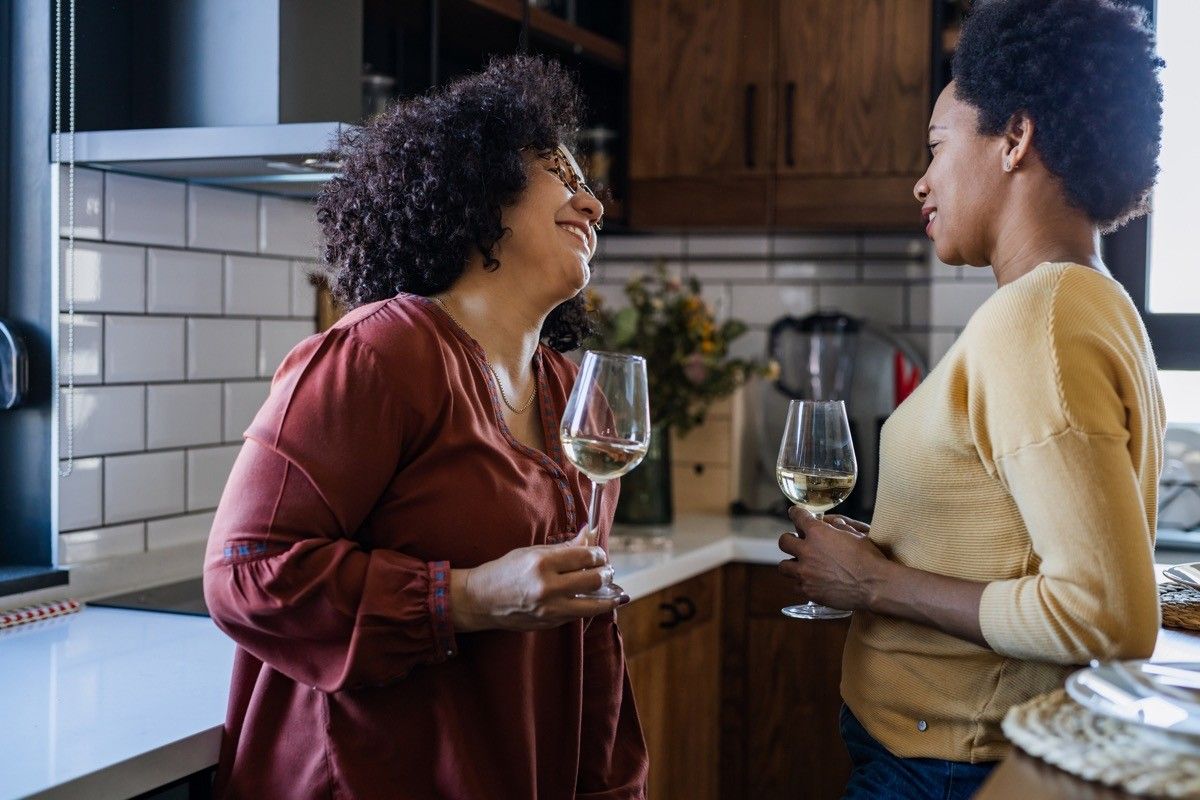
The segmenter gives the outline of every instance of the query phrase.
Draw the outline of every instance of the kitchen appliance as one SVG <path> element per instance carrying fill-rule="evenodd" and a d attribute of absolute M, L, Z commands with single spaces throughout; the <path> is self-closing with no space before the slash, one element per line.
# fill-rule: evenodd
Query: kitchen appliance
<path fill-rule="evenodd" d="M 94 606 L 205 616 L 209 615 L 203 594 L 203 582 L 201 577 L 89 601 L 87 605 Z"/>
<path fill-rule="evenodd" d="M 732 505 L 734 514 L 771 514 L 786 517 L 789 504 L 776 484 L 775 467 L 788 406 L 791 399 L 844 400 L 858 457 L 859 477 L 854 490 L 837 512 L 869 522 L 873 511 L 878 477 L 879 432 L 890 413 L 913 391 L 926 372 L 926 362 L 911 344 L 875 323 L 837 312 L 821 312 L 802 318 L 787 316 L 776 321 L 769 330 L 767 357 L 778 366 L 778 374 L 773 381 L 760 381 L 748 386 L 745 407 L 748 442 L 743 453 L 739 500 Z"/>
<path fill-rule="evenodd" d="M 28 389 L 28 370 L 26 349 L 22 337 L 17 333 L 13 323 L 0 318 L 0 410 L 10 409 L 19 405 Z"/>

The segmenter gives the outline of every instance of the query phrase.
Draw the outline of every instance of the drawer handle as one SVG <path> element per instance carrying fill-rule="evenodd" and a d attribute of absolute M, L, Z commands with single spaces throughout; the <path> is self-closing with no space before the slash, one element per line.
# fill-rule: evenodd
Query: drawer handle
<path fill-rule="evenodd" d="M 682 596 L 675 599 L 674 606 L 677 612 L 680 622 L 685 622 L 694 618 L 698 612 L 695 603 L 688 597 Z"/>
<path fill-rule="evenodd" d="M 660 610 L 666 613 L 666 618 L 660 621 L 659 626 L 662 629 L 673 629 L 682 621 L 679 609 L 676 604 L 664 602 L 659 605 Z"/>

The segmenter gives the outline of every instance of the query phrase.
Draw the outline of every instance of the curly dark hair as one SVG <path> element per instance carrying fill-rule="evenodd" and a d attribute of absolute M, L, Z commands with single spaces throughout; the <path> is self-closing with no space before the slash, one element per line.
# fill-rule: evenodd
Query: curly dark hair
<path fill-rule="evenodd" d="M 979 0 L 965 22 L 952 65 L 957 97 L 978 109 L 980 134 L 1001 135 L 1014 113 L 1025 112 L 1035 121 L 1034 147 L 1049 170 L 1060 179 L 1068 200 L 1107 232 L 1147 212 L 1149 194 L 1158 172 L 1163 94 L 1157 71 L 1165 64 L 1156 52 L 1153 32 L 1147 27 L 1145 10 L 1109 0 Z"/>
<path fill-rule="evenodd" d="M 578 87 L 563 67 L 554 61 L 528 56 L 494 58 L 481 73 L 459 79 L 431 93 L 398 102 L 366 123 L 341 135 L 331 156 L 341 162 L 341 175 L 326 183 L 317 201 L 317 218 L 323 230 L 325 256 L 335 297 L 347 308 L 389 298 L 401 291 L 427 296 L 446 290 L 461 276 L 472 251 L 482 253 L 487 270 L 502 268 L 492 250 L 504 233 L 500 209 L 514 203 L 528 184 L 521 149 L 531 147 L 542 151 L 574 140 L 582 106 Z M 576 348 L 593 329 L 581 294 L 555 307 L 544 324 L 541 338 L 558 352 Z"/>

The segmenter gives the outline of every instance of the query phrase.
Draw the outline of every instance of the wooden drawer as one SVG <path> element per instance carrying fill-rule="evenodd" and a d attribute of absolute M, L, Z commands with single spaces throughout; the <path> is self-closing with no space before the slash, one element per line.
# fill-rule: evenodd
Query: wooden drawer
<path fill-rule="evenodd" d="M 800 599 L 794 587 L 794 582 L 780 573 L 775 565 L 750 565 L 748 569 L 748 614 L 752 617 L 780 617 L 780 608 L 798 603 Z M 780 551 L 780 561 L 788 557 Z M 781 531 L 786 527 L 786 523 L 781 526 Z"/>
<path fill-rule="evenodd" d="M 670 639 L 688 632 L 719 616 L 720 571 L 714 570 L 632 602 L 618 613 L 618 622 L 627 655 L 635 655 Z"/>

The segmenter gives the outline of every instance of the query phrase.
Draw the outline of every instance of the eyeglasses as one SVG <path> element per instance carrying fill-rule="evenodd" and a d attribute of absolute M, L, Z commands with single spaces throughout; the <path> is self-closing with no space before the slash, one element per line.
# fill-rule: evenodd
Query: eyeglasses
<path fill-rule="evenodd" d="M 593 191 L 586 183 L 583 177 L 582 171 L 572 155 L 564 146 L 560 145 L 552 149 L 537 152 L 537 157 L 550 165 L 544 168 L 556 176 L 573 195 L 582 190 L 594 198 L 599 200 Z M 594 229 L 598 232 L 603 228 L 600 220 L 591 223 Z"/>

